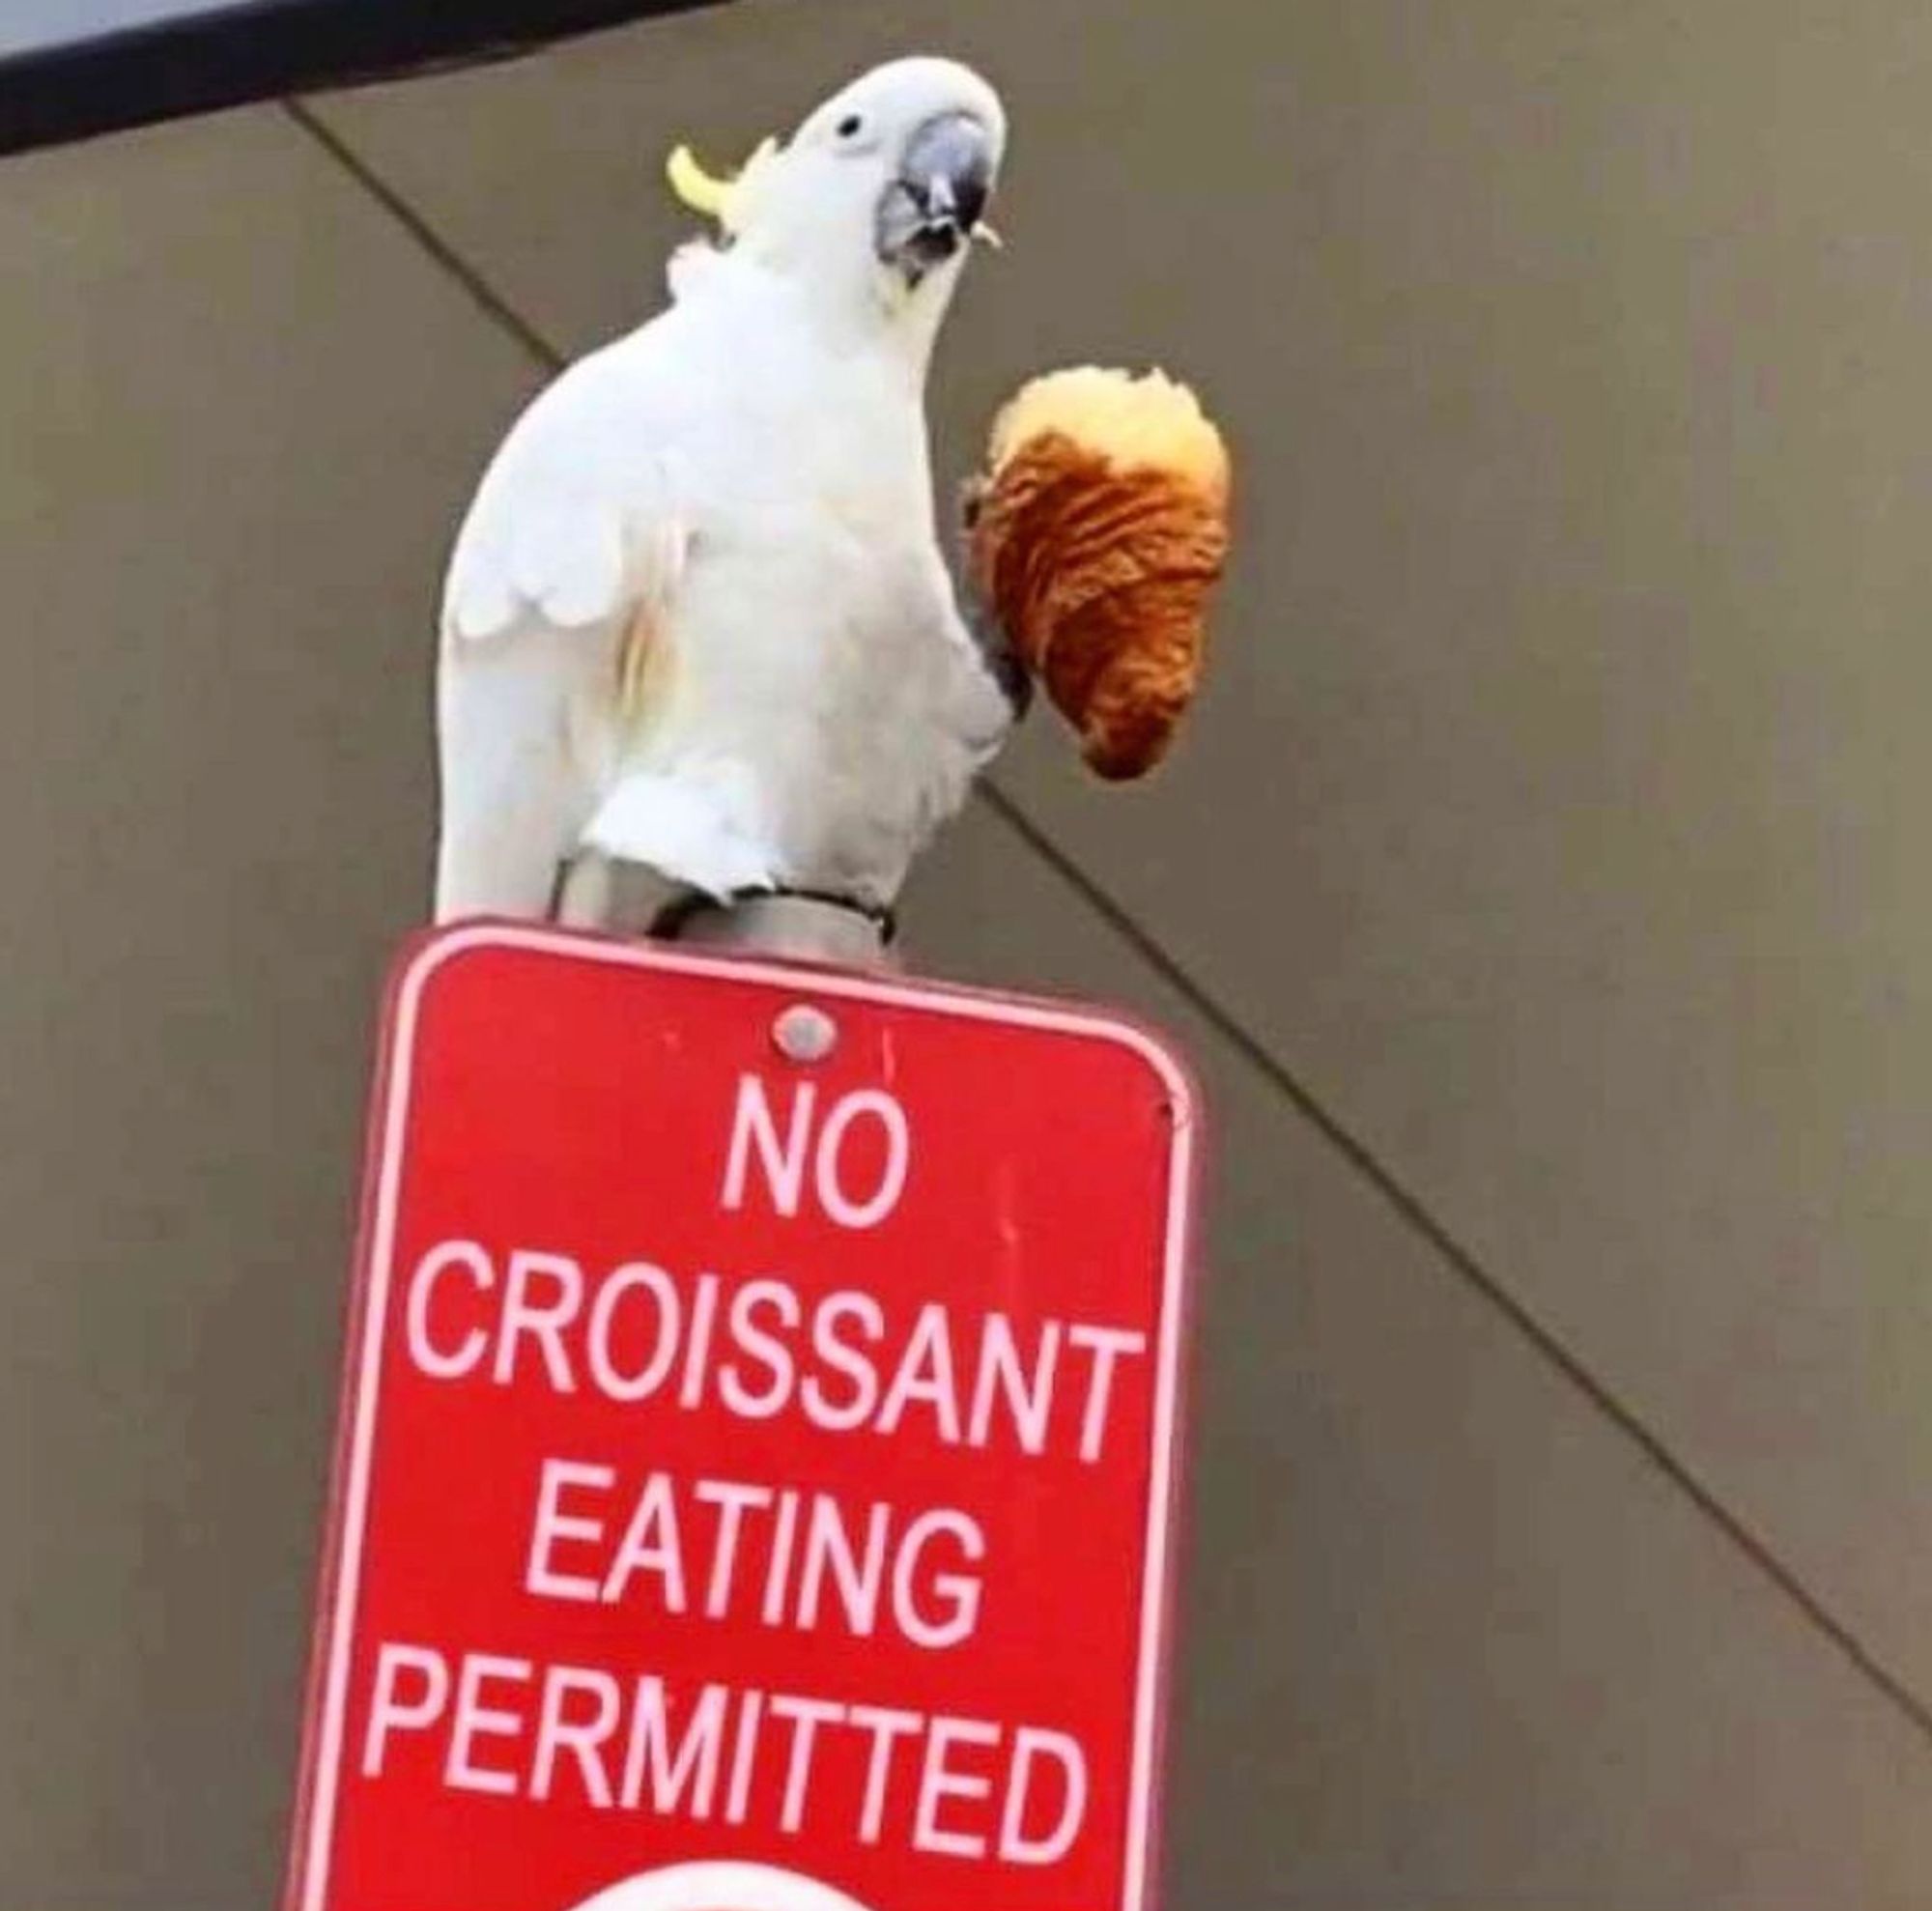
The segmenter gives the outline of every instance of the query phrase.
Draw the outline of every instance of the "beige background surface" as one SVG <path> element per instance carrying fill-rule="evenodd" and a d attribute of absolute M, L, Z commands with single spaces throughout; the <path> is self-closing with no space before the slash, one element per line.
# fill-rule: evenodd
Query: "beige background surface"
<path fill-rule="evenodd" d="M 1932 1903 L 1932 1336 L 1924 1103 L 1932 1068 L 1927 621 L 1932 15 L 1898 4 L 1638 0 L 1613 10 L 1361 0 L 1347 7 L 759 0 L 481 71 L 241 114 L 8 162 L 0 179 L 1 841 L 14 894 L 0 946 L 0 1904 L 25 1911 L 242 1911 L 270 1901 L 287 1797 L 370 1008 L 386 950 L 421 911 L 429 823 L 427 630 L 442 545 L 481 461 L 543 364 L 640 316 L 680 225 L 657 180 L 670 139 L 728 155 L 866 61 L 920 45 L 979 59 L 1009 93 L 1017 128 L 1001 258 L 978 272 L 944 352 L 942 470 L 959 471 L 990 408 L 1021 375 L 1069 357 L 1163 358 L 1203 385 L 1239 442 L 1244 537 L 1208 699 L 1172 770 L 1141 792 L 1095 790 L 1043 720 L 918 884 L 910 918 L 929 968 L 1126 1001 L 1173 1026 L 1202 1062 L 1221 1129 L 1173 1837 L 1173 1911 L 1696 1911 Z"/>

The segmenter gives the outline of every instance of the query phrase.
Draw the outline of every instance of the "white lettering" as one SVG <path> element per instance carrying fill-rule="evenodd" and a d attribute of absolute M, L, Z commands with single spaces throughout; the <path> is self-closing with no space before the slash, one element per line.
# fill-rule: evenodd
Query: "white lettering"
<path fill-rule="evenodd" d="M 713 1808 L 728 1697 L 727 1687 L 709 1683 L 701 1688 L 674 1754 L 671 1751 L 665 1685 L 660 1677 L 639 1678 L 621 1796 L 626 1809 L 639 1809 L 647 1775 L 651 1785 L 651 1810 L 662 1815 L 683 1811 L 696 1819 L 709 1818 Z"/>
<path fill-rule="evenodd" d="M 599 1749 L 613 1735 L 619 1715 L 620 1694 L 617 1680 L 600 1671 L 560 1666 L 552 1669 L 545 1679 L 530 1783 L 530 1796 L 540 1801 L 551 1798 L 557 1754 L 567 1749 L 576 1761 L 586 1799 L 594 1806 L 607 1810 L 612 1803 L 611 1787 Z M 572 1721 L 566 1717 L 570 1697 L 582 1694 L 593 1699 L 594 1709 L 590 1719 Z"/>
<path fill-rule="evenodd" d="M 642 1570 L 657 1574 L 661 1582 L 664 1606 L 670 1613 L 681 1614 L 686 1611 L 686 1589 L 680 1535 L 670 1477 L 659 1471 L 648 1478 L 601 1590 L 604 1603 L 614 1604 L 625 1596 L 633 1573 Z"/>
<path fill-rule="evenodd" d="M 569 1257 L 518 1249 L 510 1257 L 494 1374 L 497 1384 L 508 1384 L 515 1378 L 520 1341 L 526 1336 L 536 1341 L 553 1389 L 563 1394 L 575 1390 L 575 1381 L 563 1343 L 563 1328 L 577 1319 L 582 1303 L 583 1276 L 577 1263 Z M 532 1292 L 539 1281 L 551 1284 L 551 1299 L 539 1303 Z"/>
<path fill-rule="evenodd" d="M 988 1747 L 996 1746 L 1001 1735 L 996 1727 L 980 1722 L 937 1716 L 929 1723 L 912 1841 L 915 1850 L 961 1858 L 982 1858 L 987 1844 L 984 1837 L 940 1828 L 939 1810 L 949 1798 L 981 1802 L 991 1797 L 991 1779 L 948 1770 L 947 1754 L 954 1745 Z"/>
<path fill-rule="evenodd" d="M 990 1315 L 984 1324 L 977 1383 L 970 1412 L 968 1441 L 977 1448 L 988 1445 L 996 1394 L 1003 1393 L 1023 1451 L 1037 1456 L 1045 1450 L 1062 1327 L 1058 1322 L 1047 1321 L 1040 1333 L 1030 1388 L 1022 1373 L 1015 1332 L 1010 1321 L 1001 1315 Z"/>
<path fill-rule="evenodd" d="M 875 1425 L 882 1435 L 896 1432 L 907 1406 L 919 1400 L 932 1407 L 937 1434 L 947 1444 L 960 1443 L 957 1387 L 948 1317 L 944 1305 L 934 1300 L 922 1307 Z"/>
<path fill-rule="evenodd" d="M 473 1654 L 458 1659 L 414 1644 L 384 1643 L 376 1657 L 359 1769 L 366 1780 L 384 1779 L 396 1740 L 426 1733 L 416 1757 L 435 1761 L 448 1789 L 725 1824 L 850 1840 L 868 1848 L 894 1842 L 920 1853 L 1038 1868 L 1065 1862 L 1085 1832 L 1093 1796 L 1087 1754 L 1072 1735 L 1046 1727 L 710 1683 L 679 1687 L 661 1676 Z"/>
<path fill-rule="evenodd" d="M 849 1708 L 848 1722 L 856 1727 L 872 1731 L 872 1743 L 859 1826 L 861 1842 L 876 1845 L 881 1840 L 890 1771 L 897 1740 L 918 1735 L 924 1726 L 923 1715 L 888 1708 L 855 1704 Z"/>
<path fill-rule="evenodd" d="M 474 1371 L 488 1345 L 488 1334 L 482 1326 L 471 1326 L 452 1352 L 440 1352 L 430 1337 L 429 1315 L 439 1278 L 453 1266 L 466 1271 L 477 1292 L 487 1294 L 495 1284 L 495 1272 L 488 1254 L 476 1241 L 451 1241 L 433 1248 L 419 1263 L 410 1284 L 407 1322 L 408 1345 L 412 1364 L 427 1377 L 439 1380 L 460 1380 Z"/>
<path fill-rule="evenodd" d="M 701 1504 L 717 1506 L 719 1517 L 712 1567 L 705 1597 L 704 1616 L 715 1619 L 724 1616 L 729 1609 L 743 1516 L 749 1510 L 769 1510 L 773 1499 L 772 1489 L 726 1481 L 701 1480 L 695 1484 L 692 1495 Z"/>
<path fill-rule="evenodd" d="M 749 1814 L 752 1784 L 765 1697 L 761 1691 L 752 1690 L 743 1694 L 725 1813 L 726 1823 L 744 1825 Z"/>
<path fill-rule="evenodd" d="M 1054 1319 L 1020 1321 L 998 1309 L 961 1312 L 935 1298 L 892 1313 L 876 1296 L 854 1288 L 815 1294 L 775 1274 L 734 1281 L 712 1272 L 681 1277 L 644 1259 L 622 1262 L 598 1277 L 567 1254 L 516 1247 L 499 1262 L 478 1241 L 457 1239 L 429 1248 L 410 1273 L 401 1325 L 410 1363 L 434 1382 L 483 1380 L 570 1395 L 582 1390 L 620 1406 L 654 1401 L 691 1412 L 717 1408 L 741 1420 L 769 1421 L 796 1412 L 804 1423 L 831 1434 L 867 1433 L 889 1439 L 928 1427 L 937 1442 L 1040 1456 L 1063 1446 L 1092 1467 L 1118 1441 L 1131 1365 L 1150 1356 L 1151 1335 L 1124 1326 Z"/>
<path fill-rule="evenodd" d="M 526 1660 L 476 1654 L 465 1657 L 458 1679 L 455 1708 L 443 1777 L 445 1787 L 513 1797 L 519 1789 L 515 1774 L 485 1769 L 474 1761 L 474 1742 L 482 1736 L 515 1740 L 524 1730 L 520 1715 L 484 1706 L 481 1690 L 486 1679 L 507 1684 L 528 1683 L 534 1668 Z"/>
<path fill-rule="evenodd" d="M 910 1131 L 904 1110 L 895 1098 L 879 1090 L 861 1090 L 840 1098 L 821 1130 L 814 1157 L 814 1182 L 819 1203 L 830 1218 L 847 1230 L 862 1231 L 875 1227 L 890 1215 L 903 1194 L 910 1164 Z M 885 1155 L 879 1184 L 868 1198 L 856 1201 L 847 1191 L 838 1158 L 847 1132 L 860 1116 L 870 1116 L 884 1130 Z"/>
<path fill-rule="evenodd" d="M 827 1297 L 814 1311 L 811 1339 L 813 1353 L 824 1365 L 851 1383 L 851 1399 L 843 1405 L 833 1405 L 818 1375 L 806 1378 L 800 1394 L 808 1418 L 825 1431 L 843 1432 L 860 1428 L 875 1412 L 879 1397 L 879 1377 L 874 1361 L 839 1337 L 838 1323 L 850 1318 L 867 1341 L 876 1343 L 885 1336 L 885 1312 L 872 1296 L 844 1290 Z"/>
<path fill-rule="evenodd" d="M 1014 1752 L 997 1852 L 1003 1862 L 1043 1867 L 1062 1861 L 1071 1849 L 1081 1830 L 1087 1808 L 1089 1786 L 1086 1759 L 1079 1743 L 1063 1733 L 1023 1726 L 1014 1734 Z M 1044 1758 L 1058 1765 L 1063 1777 L 1064 1792 L 1061 1818 L 1048 1834 L 1032 1838 L 1024 1831 L 1036 1761 Z"/>
<path fill-rule="evenodd" d="M 807 1150 L 816 1092 L 812 1082 L 795 1084 L 787 1136 L 781 1145 L 764 1082 L 753 1073 L 740 1075 L 721 1205 L 729 1212 L 745 1206 L 752 1150 L 755 1148 L 774 1208 L 783 1217 L 795 1217 L 803 1185 Z"/>
<path fill-rule="evenodd" d="M 797 1624 L 806 1630 L 817 1627 L 823 1584 L 828 1569 L 837 1583 L 846 1626 L 856 1637 L 868 1638 L 874 1634 L 885 1563 L 891 1510 L 885 1503 L 874 1503 L 869 1509 L 864 1564 L 855 1554 L 839 1501 L 827 1495 L 814 1495 L 806 1532 L 797 1607 Z"/>
<path fill-rule="evenodd" d="M 593 1489 L 607 1495 L 615 1484 L 615 1472 L 611 1468 L 548 1458 L 543 1463 L 524 1583 L 526 1591 L 536 1597 L 591 1603 L 599 1598 L 599 1583 L 594 1579 L 559 1574 L 552 1565 L 554 1549 L 559 1540 L 594 1544 L 604 1539 L 603 1522 L 566 1516 L 561 1509 L 562 1493 L 573 1487 Z"/>
<path fill-rule="evenodd" d="M 423 1731 L 440 1717 L 448 1699 L 450 1680 L 446 1665 L 440 1653 L 409 1645 L 384 1643 L 379 1654 L 361 1768 L 363 1778 L 380 1778 L 390 1730 Z M 419 1685 L 415 1696 L 406 1697 L 402 1689 L 406 1674 Z"/>
<path fill-rule="evenodd" d="M 795 1491 L 785 1490 L 779 1494 L 776 1531 L 772 1545 L 761 1614 L 763 1625 L 775 1628 L 783 1623 L 786 1589 L 788 1585 L 798 1520 L 799 1497 Z"/>
<path fill-rule="evenodd" d="M 1137 1331 L 1077 1324 L 1067 1331 L 1070 1345 L 1093 1352 L 1094 1361 L 1082 1429 L 1080 1454 L 1083 1461 L 1093 1463 L 1099 1459 L 1103 1444 L 1116 1359 L 1123 1355 L 1140 1356 L 1146 1350 L 1146 1335 Z"/>
<path fill-rule="evenodd" d="M 789 1834 L 796 1834 L 802 1826 L 810 1785 L 813 1748 L 819 1725 L 837 1722 L 844 1716 L 845 1707 L 833 1702 L 777 1694 L 770 1699 L 770 1715 L 787 1720 L 794 1728 L 781 1817 L 781 1829 Z"/>
<path fill-rule="evenodd" d="M 753 1315 L 762 1310 L 774 1312 L 785 1329 L 796 1329 L 802 1314 L 797 1295 L 781 1280 L 761 1279 L 746 1283 L 733 1298 L 728 1318 L 730 1335 L 738 1349 L 770 1371 L 770 1383 L 759 1392 L 745 1385 L 738 1362 L 726 1362 L 720 1371 L 720 1395 L 731 1412 L 745 1418 L 767 1419 L 781 1412 L 792 1396 L 796 1376 L 794 1359 L 789 1346 L 753 1324 Z"/>
<path fill-rule="evenodd" d="M 976 1565 L 985 1558 L 986 1545 L 980 1524 L 962 1512 L 934 1508 L 916 1518 L 902 1539 L 894 1568 L 893 1594 L 895 1619 L 907 1640 L 928 1649 L 947 1649 L 971 1636 L 978 1624 L 982 1587 L 980 1578 L 957 1573 L 937 1573 L 931 1580 L 930 1590 L 947 1614 L 942 1618 L 930 1618 L 921 1612 L 914 1583 L 927 1546 L 935 1538 L 951 1535 L 967 1560 Z"/>
<path fill-rule="evenodd" d="M 590 1372 L 600 1392 L 618 1404 L 641 1401 L 653 1395 L 666 1379 L 677 1355 L 681 1310 L 676 1289 L 664 1269 L 639 1261 L 616 1268 L 600 1286 L 588 1321 L 587 1355 Z M 649 1360 L 635 1374 L 621 1374 L 613 1360 L 611 1348 L 618 1307 L 629 1294 L 647 1293 L 654 1303 L 656 1335 Z"/>
<path fill-rule="evenodd" d="M 706 1272 L 698 1278 L 683 1376 L 679 1395 L 679 1406 L 688 1411 L 701 1406 L 712 1334 L 716 1317 L 720 1287 L 719 1276 Z"/>

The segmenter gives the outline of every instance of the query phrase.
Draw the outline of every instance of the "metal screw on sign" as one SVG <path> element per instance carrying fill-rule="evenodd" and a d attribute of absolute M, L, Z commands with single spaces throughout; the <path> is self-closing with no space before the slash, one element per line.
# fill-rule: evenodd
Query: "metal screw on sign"
<path fill-rule="evenodd" d="M 773 1023 L 774 1045 L 790 1060 L 803 1064 L 819 1062 L 830 1055 L 838 1043 L 838 1027 L 831 1016 L 813 1005 L 800 1003 L 784 1009 Z"/>

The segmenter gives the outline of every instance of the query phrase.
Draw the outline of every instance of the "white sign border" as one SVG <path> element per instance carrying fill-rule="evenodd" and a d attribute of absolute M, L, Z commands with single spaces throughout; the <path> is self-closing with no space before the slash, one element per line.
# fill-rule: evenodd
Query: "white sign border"
<path fill-rule="evenodd" d="M 475 950 L 525 951 L 660 972 L 736 977 L 791 990 L 1097 1040 L 1127 1048 L 1154 1070 L 1174 1107 L 1163 1254 L 1161 1328 L 1156 1382 L 1122 1911 L 1151 1911 L 1157 1783 L 1165 1694 L 1162 1675 L 1173 1591 L 1178 1457 L 1199 1110 L 1194 1083 L 1172 1052 L 1147 1030 L 1099 1011 L 1000 997 L 961 987 L 728 956 L 692 956 L 666 945 L 622 941 L 523 925 L 477 923 L 431 932 L 409 955 L 395 984 L 391 1035 L 381 1090 L 376 1195 L 358 1284 L 360 1345 L 350 1350 L 353 1417 L 329 1511 L 332 1529 L 319 1628 L 327 1643 L 311 1695 L 297 1816 L 297 1854 L 285 1911 L 326 1911 L 372 1468 L 382 1361 L 420 1002 L 429 981 L 452 960 Z"/>

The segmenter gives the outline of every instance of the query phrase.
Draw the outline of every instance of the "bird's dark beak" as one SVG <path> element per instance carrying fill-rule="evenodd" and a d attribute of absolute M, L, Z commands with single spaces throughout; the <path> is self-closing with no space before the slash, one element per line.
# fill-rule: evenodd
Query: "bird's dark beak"
<path fill-rule="evenodd" d="M 967 113 L 951 113 L 924 123 L 907 143 L 897 175 L 881 199 L 877 219 L 877 250 L 882 261 L 916 285 L 928 271 L 955 256 L 980 227 L 993 185 L 995 157 L 992 134 L 981 121 Z"/>

